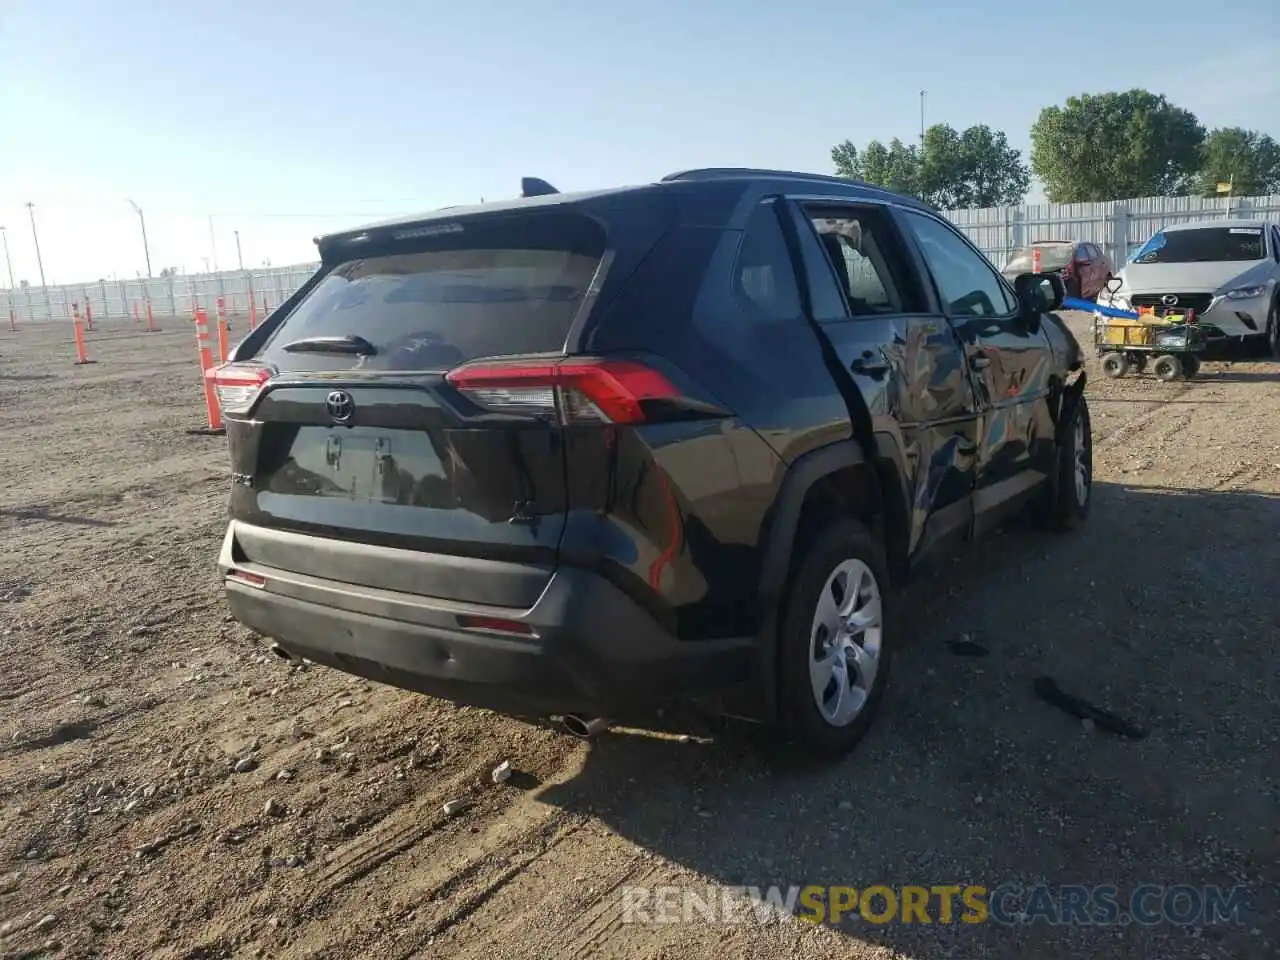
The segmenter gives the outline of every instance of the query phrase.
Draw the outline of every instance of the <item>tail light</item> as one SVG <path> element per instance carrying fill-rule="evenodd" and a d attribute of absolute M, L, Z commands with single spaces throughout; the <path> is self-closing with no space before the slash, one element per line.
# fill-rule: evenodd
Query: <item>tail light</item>
<path fill-rule="evenodd" d="M 274 374 L 274 369 L 264 364 L 250 363 L 230 363 L 214 369 L 212 373 L 213 383 L 220 409 L 223 413 L 238 414 L 248 412 L 262 388 Z"/>
<path fill-rule="evenodd" d="M 625 424 L 643 422 L 646 418 L 643 402 L 649 400 L 675 400 L 682 394 L 661 374 L 638 362 L 595 359 L 567 359 L 558 361 L 488 362 L 482 361 L 455 368 L 446 375 L 447 382 L 477 405 L 496 412 L 552 417 L 566 424 L 587 422 Z"/>

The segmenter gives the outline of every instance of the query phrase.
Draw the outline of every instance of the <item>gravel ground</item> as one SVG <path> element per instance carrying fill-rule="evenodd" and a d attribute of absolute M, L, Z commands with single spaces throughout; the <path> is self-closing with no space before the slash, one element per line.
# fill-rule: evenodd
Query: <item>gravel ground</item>
<path fill-rule="evenodd" d="M 44 326 L 0 333 L 0 533 L 0 957 L 624 958 L 748 957 L 1269 958 L 1280 954 L 1280 681 L 1275 666 L 1280 617 L 1280 363 L 1208 363 L 1197 383 L 1091 380 L 1097 483 L 1094 513 L 1085 531 L 1058 539 L 1015 526 L 909 588 L 910 629 L 880 721 L 855 755 L 831 767 L 802 766 L 730 726 L 692 720 L 675 733 L 616 731 L 589 745 L 539 728 L 277 660 L 228 616 L 212 566 L 225 521 L 226 441 L 200 434 L 202 405 L 190 323 L 170 319 L 153 335 L 118 320 L 89 334 L 90 366 L 76 366 L 68 329 Z M 911 924 L 622 923 L 621 888 L 628 885 L 912 884 L 1246 885 L 1239 923 L 1194 927 Z M 1040 674 L 1150 730 L 1142 741 L 1107 735 L 1034 698 L 1031 681 Z M 505 759 L 516 773 L 496 786 L 488 774 Z M 987 656 L 956 656 L 955 640 L 981 646 Z"/>

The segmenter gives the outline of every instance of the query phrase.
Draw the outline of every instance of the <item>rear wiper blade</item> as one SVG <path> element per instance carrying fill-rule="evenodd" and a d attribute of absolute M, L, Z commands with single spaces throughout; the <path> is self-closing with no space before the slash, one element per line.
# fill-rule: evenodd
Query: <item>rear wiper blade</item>
<path fill-rule="evenodd" d="M 288 343 L 280 349 L 289 352 L 346 354 L 360 356 L 374 356 L 377 351 L 375 346 L 364 338 L 357 335 L 347 335 L 332 337 L 310 337 Z"/>

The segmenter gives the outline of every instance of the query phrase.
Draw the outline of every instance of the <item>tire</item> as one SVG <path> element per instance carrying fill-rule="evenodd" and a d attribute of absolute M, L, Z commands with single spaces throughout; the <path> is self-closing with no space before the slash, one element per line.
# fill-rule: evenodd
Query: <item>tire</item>
<path fill-rule="evenodd" d="M 1148 362 L 1146 354 L 1142 353 L 1136 353 L 1131 359 L 1131 364 L 1132 368 L 1135 372 L 1141 374 L 1146 372 Z"/>
<path fill-rule="evenodd" d="M 1156 359 L 1153 368 L 1154 375 L 1162 381 L 1169 382 L 1179 378 L 1183 371 L 1182 365 L 1178 357 L 1170 354 L 1160 356 Z"/>
<path fill-rule="evenodd" d="M 779 636 L 779 719 L 786 735 L 805 752 L 819 758 L 834 759 L 850 752 L 862 738 L 878 710 L 888 678 L 891 649 L 896 639 L 893 601 L 884 548 L 861 523 L 845 518 L 827 526 L 806 549 L 788 590 Z M 864 629 L 849 633 L 846 628 L 850 618 L 861 610 L 867 623 Z M 862 587 L 855 594 L 848 591 L 853 583 Z"/>
<path fill-rule="evenodd" d="M 1052 530 L 1066 532 L 1079 528 L 1089 516 L 1092 502 L 1092 442 L 1091 421 L 1086 398 L 1081 394 L 1058 428 L 1058 437 L 1055 447 L 1055 472 L 1043 498 L 1037 499 L 1034 513 L 1042 525 Z"/>
<path fill-rule="evenodd" d="M 1123 353 L 1117 352 L 1105 354 L 1101 366 L 1102 372 L 1107 378 L 1116 379 L 1123 377 L 1128 371 L 1129 366 L 1127 357 Z"/>
<path fill-rule="evenodd" d="M 1189 354 L 1180 358 L 1183 375 L 1186 379 L 1193 379 L 1198 373 L 1202 364 L 1198 356 Z"/>
<path fill-rule="evenodd" d="M 1280 296 L 1273 300 L 1268 314 L 1267 329 L 1267 347 L 1271 358 L 1280 360 Z"/>

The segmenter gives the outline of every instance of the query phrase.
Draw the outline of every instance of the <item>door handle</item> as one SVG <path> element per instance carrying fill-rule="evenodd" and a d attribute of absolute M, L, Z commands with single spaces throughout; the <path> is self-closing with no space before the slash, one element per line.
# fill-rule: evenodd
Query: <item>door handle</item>
<path fill-rule="evenodd" d="M 986 369 L 990 364 L 990 358 L 984 355 L 979 354 L 970 357 L 969 364 L 972 370 L 979 371 Z"/>
<path fill-rule="evenodd" d="M 878 360 L 872 351 L 866 349 L 859 358 L 854 359 L 850 365 L 852 371 L 860 374 L 873 375 L 887 372 L 890 368 L 889 363 L 884 359 L 882 354 Z"/>

